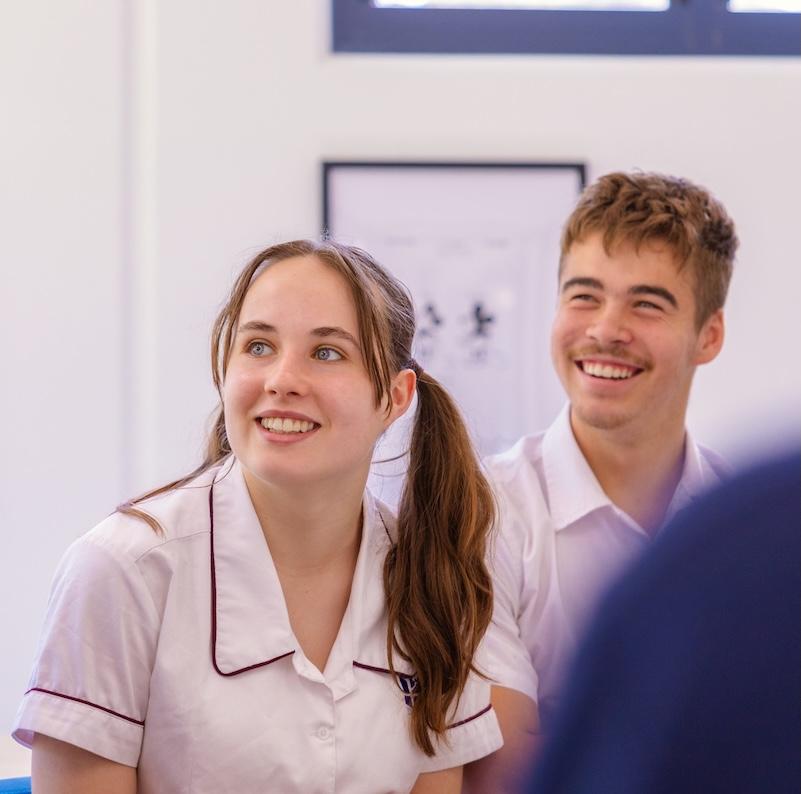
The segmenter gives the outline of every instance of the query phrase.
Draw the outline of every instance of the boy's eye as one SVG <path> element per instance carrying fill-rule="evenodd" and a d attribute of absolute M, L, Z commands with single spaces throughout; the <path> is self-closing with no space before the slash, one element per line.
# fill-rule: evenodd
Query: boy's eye
<path fill-rule="evenodd" d="M 578 294 L 570 296 L 570 301 L 587 302 L 595 301 L 595 297 L 593 295 L 582 293 Z"/>
<path fill-rule="evenodd" d="M 338 351 L 330 347 L 321 347 L 314 351 L 314 358 L 320 361 L 333 361 L 342 359 L 343 357 Z"/>
<path fill-rule="evenodd" d="M 661 310 L 662 307 L 650 301 L 642 300 L 637 302 L 636 307 L 641 308 Z"/>
<path fill-rule="evenodd" d="M 254 356 L 261 357 L 269 354 L 272 350 L 271 346 L 262 341 L 253 341 L 247 345 L 247 351 Z"/>

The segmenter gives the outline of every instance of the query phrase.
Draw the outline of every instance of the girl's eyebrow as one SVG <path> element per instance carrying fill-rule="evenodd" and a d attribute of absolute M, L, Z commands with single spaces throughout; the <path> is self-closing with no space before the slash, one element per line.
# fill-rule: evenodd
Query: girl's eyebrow
<path fill-rule="evenodd" d="M 237 334 L 249 331 L 259 331 L 265 333 L 272 333 L 276 332 L 276 328 L 269 324 L 259 321 L 250 321 L 239 326 L 237 330 Z"/>
<path fill-rule="evenodd" d="M 354 336 L 340 327 L 330 326 L 314 328 L 311 333 L 315 336 L 324 338 L 334 336 L 349 342 L 351 344 L 358 350 L 360 350 L 360 345 Z"/>
<path fill-rule="evenodd" d="M 310 335 L 322 338 L 335 337 L 347 341 L 360 351 L 360 346 L 356 338 L 350 333 L 341 327 L 333 326 L 322 326 L 311 330 Z M 238 327 L 237 334 L 249 332 L 273 333 L 277 333 L 276 327 L 262 321 L 255 320 L 249 321 Z"/>

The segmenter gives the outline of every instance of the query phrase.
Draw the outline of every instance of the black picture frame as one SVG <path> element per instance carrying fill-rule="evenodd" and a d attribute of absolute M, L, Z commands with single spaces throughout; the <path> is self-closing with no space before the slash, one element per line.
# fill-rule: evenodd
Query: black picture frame
<path fill-rule="evenodd" d="M 328 234 L 330 221 L 331 189 L 332 174 L 338 169 L 363 169 L 368 170 L 377 168 L 404 169 L 431 169 L 435 168 L 446 169 L 530 169 L 535 170 L 572 169 L 576 171 L 581 189 L 587 185 L 587 164 L 581 161 L 451 161 L 429 160 L 327 160 L 322 162 L 322 232 L 324 236 Z"/>
<path fill-rule="evenodd" d="M 587 182 L 587 164 L 581 161 L 328 160 L 322 163 L 322 235 L 365 249 L 408 287 L 418 316 L 414 355 L 420 365 L 447 388 L 460 404 L 482 455 L 504 450 L 523 434 L 548 425 L 564 405 L 564 393 L 550 363 L 549 332 L 558 292 L 559 246 L 562 228 Z M 391 489 L 402 480 L 402 472 L 391 465 L 373 469 L 371 485 L 390 504 L 397 495 Z M 404 432 L 393 427 L 382 440 L 378 457 L 390 461 L 403 459 Z"/>

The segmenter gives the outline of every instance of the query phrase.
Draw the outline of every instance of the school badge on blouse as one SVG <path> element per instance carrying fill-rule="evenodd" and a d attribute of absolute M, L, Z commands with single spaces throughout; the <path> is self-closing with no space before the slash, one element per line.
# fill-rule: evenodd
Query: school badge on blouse
<path fill-rule="evenodd" d="M 419 682 L 416 676 L 397 673 L 397 680 L 400 688 L 404 693 L 404 703 L 410 708 L 412 707 L 414 698 L 419 691 Z"/>

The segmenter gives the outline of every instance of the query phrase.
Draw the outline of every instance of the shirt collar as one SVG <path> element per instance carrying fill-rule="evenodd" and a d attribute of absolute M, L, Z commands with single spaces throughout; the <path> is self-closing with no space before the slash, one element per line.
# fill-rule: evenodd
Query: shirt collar
<path fill-rule="evenodd" d="M 291 628 L 280 582 L 259 521 L 253 507 L 239 462 L 232 458 L 221 467 L 210 494 L 211 543 L 212 639 L 214 666 L 221 675 L 231 676 L 265 665 L 294 654 L 293 663 L 300 674 L 324 680 L 310 663 L 304 665 L 297 640 Z M 366 490 L 363 506 L 362 536 L 348 604 L 338 635 L 326 665 L 325 678 L 337 698 L 354 689 L 353 664 L 357 662 L 382 670 L 388 668 L 386 650 L 386 613 L 383 583 L 383 563 L 396 525 L 392 513 Z M 408 672 L 400 659 L 395 661 L 398 672 Z"/>
<path fill-rule="evenodd" d="M 672 517 L 676 512 L 694 500 L 701 494 L 720 482 L 721 478 L 707 460 L 701 449 L 695 442 L 688 431 L 685 437 L 685 445 L 684 462 L 681 477 L 667 510 L 666 521 Z"/>
<path fill-rule="evenodd" d="M 212 622 L 212 648 L 215 667 L 222 675 L 231 676 L 275 661 L 297 650 L 297 642 L 291 629 L 277 573 L 249 495 L 239 463 L 232 457 L 220 470 L 211 489 L 210 498 Z"/>
<path fill-rule="evenodd" d="M 570 405 L 566 404 L 543 438 L 543 464 L 550 510 L 555 530 L 561 530 L 594 511 L 605 508 L 613 510 L 639 530 L 644 531 L 634 521 L 614 505 L 603 490 L 576 441 L 570 422 Z M 707 489 L 719 482 L 720 478 L 704 457 L 699 447 L 686 431 L 684 458 L 682 473 L 667 510 L 665 521 Z"/>
<path fill-rule="evenodd" d="M 543 442 L 543 464 L 549 508 L 554 527 L 557 532 L 594 511 L 605 507 L 616 509 L 603 490 L 577 443 L 570 424 L 570 407 L 568 403 L 544 435 Z"/>
<path fill-rule="evenodd" d="M 349 605 L 345 619 L 351 618 L 353 622 L 353 653 L 351 659 L 353 663 L 382 672 L 389 672 L 387 652 L 387 614 L 383 575 L 386 556 L 397 536 L 397 519 L 389 508 L 366 491 L 364 506 L 365 517 L 361 548 L 354 576 Z M 406 675 L 412 675 L 413 671 L 407 662 L 394 654 L 393 663 L 396 672 Z"/>

